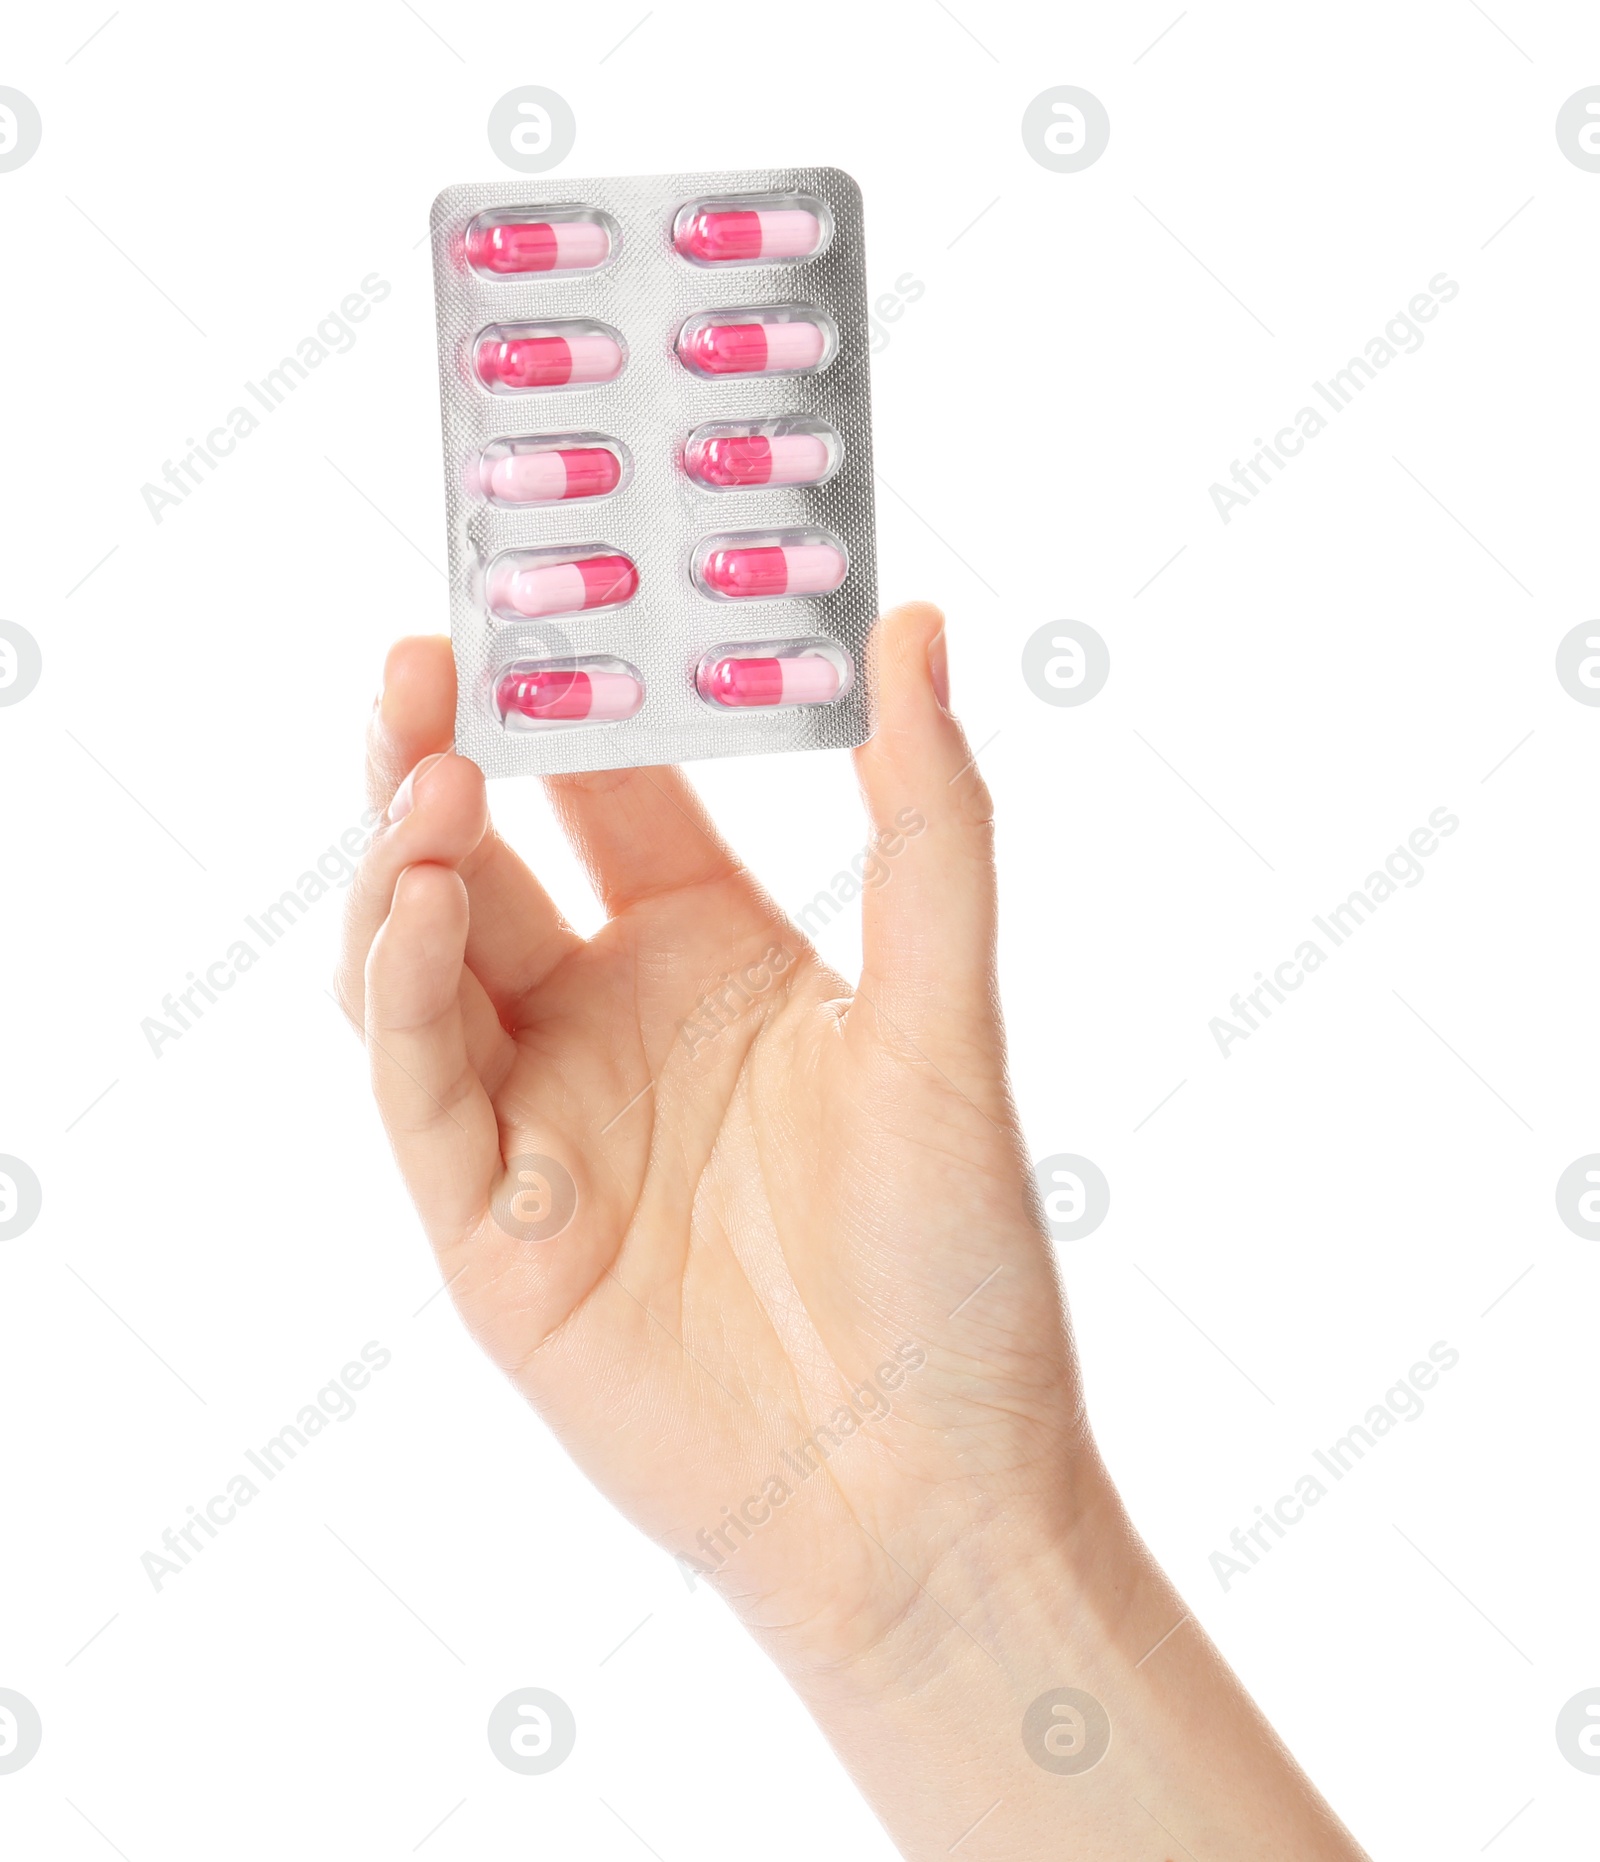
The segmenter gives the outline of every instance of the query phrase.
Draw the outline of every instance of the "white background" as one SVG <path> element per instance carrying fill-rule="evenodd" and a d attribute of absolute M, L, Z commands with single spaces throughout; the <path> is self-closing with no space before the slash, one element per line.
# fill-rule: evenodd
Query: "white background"
<path fill-rule="evenodd" d="M 459 1327 L 389 1161 L 354 1040 L 327 993 L 339 901 L 327 898 L 159 1060 L 139 1026 L 360 817 L 359 740 L 387 641 L 446 622 L 427 206 L 444 183 L 502 178 L 484 123 L 507 89 L 544 83 L 575 108 L 573 176 L 826 160 L 863 185 L 875 292 L 909 271 L 925 284 L 874 361 L 883 593 L 948 608 L 955 688 L 1000 811 L 1006 1000 L 1031 1151 L 1090 1156 L 1111 1181 L 1109 1219 L 1062 1251 L 1098 1432 L 1142 1530 L 1295 1752 L 1375 1857 L 1561 1860 L 1595 1853 L 1600 1787 L 1556 1750 L 1558 1708 L 1600 1678 L 1596 1575 L 1594 1320 L 1600 1249 L 1556 1217 L 1557 1175 L 1597 1148 L 1593 785 L 1600 720 L 1556 682 L 1556 643 L 1593 614 L 1599 182 L 1558 150 L 1556 109 L 1600 76 L 1600 17 L 1579 4 L 1197 4 L 1165 5 L 745 8 L 464 5 L 395 5 L 140 5 L 15 9 L 0 74 L 40 107 L 43 147 L 0 183 L 6 329 L 0 611 L 40 639 L 44 680 L 0 721 L 6 888 L 0 1147 L 38 1171 L 44 1214 L 0 1249 L 4 1619 L 0 1679 L 40 1707 L 44 1748 L 0 1785 L 0 1844 L 17 1857 L 484 1856 L 890 1855 L 824 1742 L 721 1606 L 600 1502 Z M 798 907 L 846 864 L 865 834 L 846 756 L 699 764 L 693 780 L 779 900 Z M 1271 488 L 1224 526 L 1207 492 L 1442 270 L 1460 295 Z M 1425 871 L 1224 1060 L 1207 1025 L 1440 806 L 1461 820 Z M 1461 1353 L 1427 1403 L 1226 1593 L 1208 1560 L 1440 1339 Z M 359 1402 L 158 1595 L 139 1562 L 374 1338 L 394 1356 Z M 157 526 L 139 492 L 374 270 L 393 294 L 213 477 Z M 526 1684 L 555 1689 L 578 1714 L 575 1756 L 542 1779 L 505 1771 L 483 1736 L 493 1702 Z M 1108 640 L 1111 681 L 1082 709 L 1046 707 L 1021 681 L 1022 643 L 1067 616 Z M 1038 166 L 1019 135 L 1028 100 L 1070 82 L 1105 101 L 1109 152 L 1075 176 Z M 495 787 L 497 816 L 582 924 L 595 912 L 535 783 Z M 821 940 L 847 970 L 858 948 L 847 920 Z"/>

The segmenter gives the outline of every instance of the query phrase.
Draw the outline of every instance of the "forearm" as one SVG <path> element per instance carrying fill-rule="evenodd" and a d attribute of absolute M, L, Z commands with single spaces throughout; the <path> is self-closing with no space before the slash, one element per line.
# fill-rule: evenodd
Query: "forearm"
<path fill-rule="evenodd" d="M 1072 1471 L 1077 1502 L 1070 1525 L 1041 1526 L 1009 1514 L 974 1528 L 928 1571 L 914 1544 L 886 1542 L 885 1578 L 905 1591 L 906 1609 L 870 1652 L 844 1665 L 780 1654 L 789 1676 L 909 1862 L 958 1857 L 991 1862 L 1060 1857 L 1089 1862 L 1175 1862 L 1183 1853 L 1247 1862 L 1357 1862 L 1363 1854 L 1294 1763 L 1132 1531 L 1113 1488 L 1096 1464 Z M 1041 1700 L 1063 1688 L 1089 1699 Z"/>

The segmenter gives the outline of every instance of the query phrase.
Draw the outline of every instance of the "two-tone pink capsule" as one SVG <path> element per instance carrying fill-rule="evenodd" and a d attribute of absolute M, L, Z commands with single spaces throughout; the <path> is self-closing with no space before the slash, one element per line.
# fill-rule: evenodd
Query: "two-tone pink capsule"
<path fill-rule="evenodd" d="M 742 206 L 731 204 L 694 203 L 680 211 L 674 229 L 674 245 L 680 255 L 700 264 L 744 264 L 804 259 L 815 255 L 825 243 L 826 229 L 817 204 Z"/>
<path fill-rule="evenodd" d="M 622 465 L 617 453 L 607 447 L 549 447 L 484 453 L 480 476 L 486 495 L 507 505 L 540 504 L 604 496 L 616 488 L 622 477 Z"/>
<path fill-rule="evenodd" d="M 831 474 L 839 451 L 836 437 L 827 429 L 770 433 L 709 431 L 702 429 L 690 437 L 684 448 L 684 466 L 691 478 L 711 489 L 733 489 L 743 487 L 819 484 Z"/>
<path fill-rule="evenodd" d="M 638 673 L 623 662 L 598 659 L 560 664 L 537 661 L 519 661 L 501 671 L 495 685 L 495 706 L 506 729 L 514 731 L 564 724 L 614 722 L 636 715 L 644 700 L 644 686 Z"/>
<path fill-rule="evenodd" d="M 704 701 L 726 709 L 767 708 L 792 705 L 828 703 L 841 694 L 848 682 L 848 662 L 838 648 L 828 642 L 785 643 L 755 651 L 715 652 L 702 661 L 696 675 L 696 688 Z"/>
<path fill-rule="evenodd" d="M 697 553 L 696 576 L 706 593 L 725 600 L 768 599 L 784 597 L 817 596 L 831 593 L 844 582 L 848 566 L 844 552 L 833 540 L 808 534 L 765 541 L 714 538 Z"/>
<path fill-rule="evenodd" d="M 481 216 L 468 230 L 464 241 L 467 260 L 476 270 L 501 276 L 596 268 L 610 257 L 613 242 L 608 227 L 602 220 L 576 217 L 524 220 L 513 217 Z"/>
<path fill-rule="evenodd" d="M 619 553 L 607 553 L 560 561 L 540 561 L 522 553 L 503 557 L 489 567 L 486 592 L 489 604 L 496 612 L 513 617 L 543 619 L 621 605 L 633 597 L 639 586 L 639 574 L 631 559 Z"/>
<path fill-rule="evenodd" d="M 770 312 L 759 311 L 703 314 L 684 325 L 677 340 L 677 353 L 686 367 L 704 376 L 811 372 L 826 365 L 838 344 L 832 321 L 819 311 L 797 308 Z"/>
<path fill-rule="evenodd" d="M 489 326 L 478 335 L 474 347 L 474 364 L 480 381 L 493 392 L 515 392 L 585 385 L 613 380 L 624 367 L 625 353 L 619 334 L 605 326 L 574 322 L 566 324 Z"/>

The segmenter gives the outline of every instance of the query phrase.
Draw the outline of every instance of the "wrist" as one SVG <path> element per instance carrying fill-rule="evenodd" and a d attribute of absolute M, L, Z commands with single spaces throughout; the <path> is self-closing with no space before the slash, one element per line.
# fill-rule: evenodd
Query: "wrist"
<path fill-rule="evenodd" d="M 1062 1496 L 1052 1506 L 1021 1500 L 981 1507 L 940 1545 L 910 1524 L 872 1548 L 885 1598 L 873 1637 L 847 1653 L 812 1640 L 773 1653 L 906 1857 L 944 1858 L 979 1820 L 969 1851 L 990 1861 L 1102 1852 L 1094 1838 L 1111 1832 L 1151 1776 L 1123 1724 L 1123 1677 L 1182 1612 L 1131 1529 L 1091 1446 L 1064 1473 Z M 1116 1767 L 1088 1767 L 1084 1776 L 1062 1777 L 1042 1768 L 1023 1730 L 1034 1702 L 1062 1687 L 1114 1706 L 1122 1742 Z M 1107 1793 L 1118 1800 L 1106 1821 Z"/>
<path fill-rule="evenodd" d="M 948 1675 L 1031 1676 L 1053 1650 L 1095 1660 L 1136 1642 L 1135 1660 L 1148 1645 L 1139 1639 L 1166 1607 L 1170 1592 L 1137 1537 L 1091 1444 L 1057 1475 L 1062 1492 L 1046 1498 L 1015 1496 L 965 1509 L 954 1526 L 943 1520 L 907 1520 L 898 1531 L 874 1524 L 866 1550 L 875 1568 L 873 1609 L 857 1617 L 858 1636 L 806 1637 L 773 1652 L 793 1683 L 805 1694 L 837 1702 L 844 1709 L 857 1699 L 880 1705 L 886 1693 L 914 1693 Z"/>
<path fill-rule="evenodd" d="M 956 1849 L 989 1862 L 1034 1862 L 1093 1854 L 1117 1862 L 1167 1853 L 1161 1841 L 1240 1862 L 1362 1862 L 1361 1853 L 1294 1765 L 1134 1532 L 1091 1444 L 1059 1476 L 1064 1497 L 1054 1505 L 1011 1504 L 986 1508 L 936 1549 L 908 1529 L 884 1538 L 876 1555 L 896 1600 L 876 1635 L 842 1660 L 814 1643 L 774 1654 L 906 1858 L 942 1862 Z"/>

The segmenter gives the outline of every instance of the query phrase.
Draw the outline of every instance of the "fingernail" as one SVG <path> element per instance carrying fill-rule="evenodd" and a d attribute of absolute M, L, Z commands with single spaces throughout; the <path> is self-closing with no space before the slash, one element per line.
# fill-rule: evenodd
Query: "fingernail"
<path fill-rule="evenodd" d="M 423 759 L 405 778 L 396 792 L 387 811 L 387 820 L 392 824 L 402 820 L 414 808 L 416 783 L 447 753 L 436 753 Z"/>
<path fill-rule="evenodd" d="M 931 682 L 937 699 L 942 709 L 949 711 L 950 695 L 950 683 L 945 632 L 942 627 L 928 645 L 928 663 Z"/>

